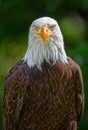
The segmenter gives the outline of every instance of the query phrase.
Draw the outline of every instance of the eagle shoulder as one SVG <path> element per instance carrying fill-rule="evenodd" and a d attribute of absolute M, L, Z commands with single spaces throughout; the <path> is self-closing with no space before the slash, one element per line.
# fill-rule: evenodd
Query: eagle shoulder
<path fill-rule="evenodd" d="M 3 124 L 4 129 L 6 128 L 10 129 L 13 128 L 13 130 L 15 130 L 15 126 L 18 122 L 19 118 L 23 103 L 25 92 L 26 94 L 26 86 L 28 85 L 29 79 L 27 78 L 29 78 L 27 74 L 27 69 L 26 69 L 27 67 L 25 63 L 22 62 L 24 61 L 21 61 L 19 62 L 11 69 L 6 77 L 5 84 L 4 98 L 3 111 L 3 122 L 4 126 Z M 10 125 L 9 123 L 10 121 Z"/>
<path fill-rule="evenodd" d="M 82 74 L 80 66 L 70 58 L 68 60 L 71 67 L 72 65 L 72 70 L 74 75 L 75 85 L 76 93 L 76 97 L 75 102 L 76 100 L 76 105 L 77 119 L 78 123 L 80 121 L 83 115 L 84 107 L 84 87 Z"/>

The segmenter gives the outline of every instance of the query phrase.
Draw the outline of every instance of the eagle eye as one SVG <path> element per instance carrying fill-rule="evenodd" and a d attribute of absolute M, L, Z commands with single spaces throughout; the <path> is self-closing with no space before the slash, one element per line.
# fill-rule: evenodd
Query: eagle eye
<path fill-rule="evenodd" d="M 53 31 L 56 25 L 55 24 L 50 26 L 49 25 L 49 29 L 52 31 Z"/>
<path fill-rule="evenodd" d="M 35 25 L 34 26 L 35 30 L 37 31 L 41 30 L 39 29 L 41 28 Z"/>

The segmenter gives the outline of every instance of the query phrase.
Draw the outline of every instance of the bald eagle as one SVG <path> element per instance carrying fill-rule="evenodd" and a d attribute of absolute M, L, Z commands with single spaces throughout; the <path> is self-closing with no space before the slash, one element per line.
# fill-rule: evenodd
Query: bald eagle
<path fill-rule="evenodd" d="M 21 61 L 18 62 L 9 72 L 6 77 L 5 84 L 4 94 L 3 109 L 3 130 L 77 130 L 77 125 L 81 118 L 83 113 L 84 103 L 84 99 L 83 80 L 81 70 L 78 64 L 73 61 L 70 57 L 67 57 L 64 47 L 63 37 L 58 24 L 54 19 L 47 17 L 43 17 L 33 21 L 33 22 L 30 27 L 28 41 L 28 48 L 24 56 Z"/>

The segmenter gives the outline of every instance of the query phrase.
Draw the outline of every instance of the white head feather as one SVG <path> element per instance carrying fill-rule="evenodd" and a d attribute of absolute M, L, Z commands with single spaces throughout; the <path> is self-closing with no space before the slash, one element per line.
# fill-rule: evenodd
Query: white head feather
<path fill-rule="evenodd" d="M 37 66 L 40 70 L 41 68 L 41 64 L 42 64 L 44 60 L 49 63 L 50 63 L 51 60 L 53 64 L 57 62 L 55 61 L 60 61 L 64 63 L 64 64 L 67 63 L 67 57 L 65 52 L 64 47 L 63 37 L 58 24 L 54 19 L 47 17 L 43 17 L 41 18 L 40 18 L 36 20 L 31 24 L 29 32 L 28 43 L 28 48 L 25 55 L 23 59 L 26 63 L 27 61 L 28 66 L 31 67 Z M 51 25 L 55 25 L 54 29 L 53 30 L 53 35 L 48 38 L 46 42 L 46 45 L 44 45 L 44 43 L 42 42 L 44 42 L 42 38 L 37 36 L 36 33 L 36 31 L 34 27 L 37 26 L 41 28 L 41 27 L 45 26 L 49 27 L 47 26 L 53 26 Z"/>

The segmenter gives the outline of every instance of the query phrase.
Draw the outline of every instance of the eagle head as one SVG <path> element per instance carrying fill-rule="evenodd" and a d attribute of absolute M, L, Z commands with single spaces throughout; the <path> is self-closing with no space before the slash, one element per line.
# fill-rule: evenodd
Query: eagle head
<path fill-rule="evenodd" d="M 25 55 L 23 59 L 24 59 L 25 62 L 27 62 L 28 66 L 31 67 L 37 66 L 40 70 L 41 68 L 41 63 L 42 65 L 43 61 L 45 61 L 50 64 L 50 62 L 51 60 L 53 64 L 52 65 L 56 63 L 56 61 L 60 61 L 64 63 L 67 63 L 67 57 L 64 49 L 64 45 L 62 33 L 61 34 L 60 28 L 56 20 L 53 19 L 49 17 L 41 17 L 41 18 L 34 20 L 30 27 L 29 31 L 28 44 L 28 48 Z"/>

